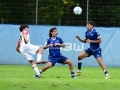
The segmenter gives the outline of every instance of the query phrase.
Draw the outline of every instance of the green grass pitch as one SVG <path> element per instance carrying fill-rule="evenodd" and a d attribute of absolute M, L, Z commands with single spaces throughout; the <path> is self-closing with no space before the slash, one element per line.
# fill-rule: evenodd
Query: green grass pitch
<path fill-rule="evenodd" d="M 32 69 L 32 67 L 28 65 L 0 65 L 0 90 L 120 90 L 120 70 L 119 68 L 115 68 L 109 67 L 108 70 L 111 77 L 111 79 L 104 79 L 105 77 L 103 71 L 100 67 L 82 67 L 82 75 L 75 79 L 71 78 L 70 72 L 68 67 L 67 65 L 63 66 L 55 66 L 49 69 L 45 72 L 43 73 L 42 78 L 33 78 L 33 76 L 35 73 Z M 74 67 L 76 73 L 77 70 L 77 67 Z M 38 67 L 39 69 L 43 67 L 39 65 Z"/>

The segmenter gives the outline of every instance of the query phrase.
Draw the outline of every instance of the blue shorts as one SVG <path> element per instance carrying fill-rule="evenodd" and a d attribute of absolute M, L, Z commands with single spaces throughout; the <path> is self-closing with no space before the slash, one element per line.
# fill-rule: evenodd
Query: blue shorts
<path fill-rule="evenodd" d="M 53 66 L 57 63 L 59 63 L 64 64 L 64 63 L 68 58 L 64 56 L 56 56 L 58 57 L 49 56 L 48 61 L 52 63 L 52 67 Z"/>
<path fill-rule="evenodd" d="M 101 48 L 97 50 L 94 50 L 94 51 L 89 48 L 84 51 L 88 54 L 89 54 L 89 56 L 93 55 L 96 59 L 97 58 L 101 57 L 102 59 Z"/>

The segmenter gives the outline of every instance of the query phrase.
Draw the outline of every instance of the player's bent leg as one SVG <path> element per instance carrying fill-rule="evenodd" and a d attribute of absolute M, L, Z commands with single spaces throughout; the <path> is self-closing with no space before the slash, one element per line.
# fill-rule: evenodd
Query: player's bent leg
<path fill-rule="evenodd" d="M 82 60 L 84 58 L 89 56 L 89 54 L 88 54 L 84 51 L 78 56 L 78 60 Z"/>
<path fill-rule="evenodd" d="M 47 62 L 48 61 L 42 60 L 38 60 L 36 64 L 46 64 Z"/>
<path fill-rule="evenodd" d="M 103 62 L 101 57 L 100 57 L 96 59 L 99 64 L 103 70 L 105 74 L 105 79 L 110 79 L 110 77 L 106 68 L 106 67 Z"/>
<path fill-rule="evenodd" d="M 104 71 L 105 69 L 106 71 L 106 67 L 103 62 L 101 57 L 100 57 L 96 59 L 98 60 L 97 61 Z"/>
<path fill-rule="evenodd" d="M 42 72 L 46 71 L 48 69 L 53 65 L 51 64 L 53 63 L 49 62 L 40 70 L 41 75 L 42 73 Z"/>
<path fill-rule="evenodd" d="M 32 77 L 36 78 L 41 78 L 42 76 L 39 71 L 37 66 L 34 61 L 35 60 L 29 60 L 29 61 L 31 64 L 34 70 L 37 74 Z"/>
<path fill-rule="evenodd" d="M 67 59 L 64 63 L 69 65 L 69 68 L 71 72 L 71 77 L 73 78 L 77 78 L 75 74 L 74 75 L 74 70 L 73 65 L 71 60 Z"/>
<path fill-rule="evenodd" d="M 38 48 L 37 53 L 36 51 L 37 55 L 37 63 L 35 64 L 46 64 L 47 62 L 48 61 L 42 60 L 41 59 L 43 51 L 42 49 Z"/>
<path fill-rule="evenodd" d="M 78 70 L 76 76 L 81 76 L 82 74 L 81 70 L 82 64 L 82 60 L 78 60 Z"/>
<path fill-rule="evenodd" d="M 87 54 L 84 50 L 78 57 L 78 70 L 76 76 L 81 76 L 82 75 L 81 71 L 82 63 L 82 59 L 89 56 L 89 54 Z"/>
<path fill-rule="evenodd" d="M 64 63 L 69 65 L 69 69 L 72 70 L 73 70 L 73 65 L 71 61 L 72 60 L 67 59 Z"/>
<path fill-rule="evenodd" d="M 43 54 L 43 50 L 40 48 L 39 47 L 36 53 L 41 54 Z"/>

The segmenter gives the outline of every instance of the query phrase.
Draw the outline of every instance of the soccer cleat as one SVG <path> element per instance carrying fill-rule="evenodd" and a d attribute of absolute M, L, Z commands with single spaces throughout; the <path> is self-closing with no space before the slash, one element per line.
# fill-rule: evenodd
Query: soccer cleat
<path fill-rule="evenodd" d="M 41 78 L 43 76 L 40 74 L 38 75 L 36 74 L 32 77 L 37 78 Z"/>
<path fill-rule="evenodd" d="M 110 79 L 112 77 L 108 76 L 105 76 L 105 79 Z"/>
<path fill-rule="evenodd" d="M 77 76 L 76 75 L 72 75 L 71 78 L 77 78 Z"/>
<path fill-rule="evenodd" d="M 38 63 L 36 64 L 46 64 L 47 62 L 48 61 L 40 60 L 36 62 Z"/>
<path fill-rule="evenodd" d="M 77 72 L 76 76 L 81 76 L 83 74 L 81 72 Z"/>

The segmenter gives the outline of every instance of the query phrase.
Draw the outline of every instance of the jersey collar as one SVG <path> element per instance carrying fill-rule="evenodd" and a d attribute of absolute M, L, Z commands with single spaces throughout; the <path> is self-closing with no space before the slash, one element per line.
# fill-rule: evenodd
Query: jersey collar
<path fill-rule="evenodd" d="M 56 36 L 55 39 L 51 38 L 52 40 L 56 40 Z"/>
<path fill-rule="evenodd" d="M 93 29 L 90 31 L 88 29 L 89 33 L 92 33 Z"/>

